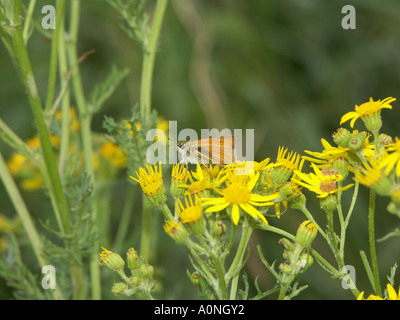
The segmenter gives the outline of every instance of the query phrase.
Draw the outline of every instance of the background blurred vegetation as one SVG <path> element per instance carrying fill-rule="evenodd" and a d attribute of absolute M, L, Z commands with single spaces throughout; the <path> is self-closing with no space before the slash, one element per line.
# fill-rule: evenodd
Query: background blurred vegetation
<path fill-rule="evenodd" d="M 276 1 L 268 0 L 241 1 L 237 0 L 173 0 L 168 5 L 156 62 L 153 89 L 153 106 L 165 119 L 178 121 L 178 129 L 193 128 L 200 132 L 201 128 L 255 129 L 256 161 L 269 157 L 274 160 L 280 145 L 302 154 L 304 150 L 321 151 L 320 138 L 331 140 L 330 135 L 337 129 L 342 115 L 372 97 L 376 100 L 392 96 L 399 99 L 400 67 L 400 2 L 396 0 L 375 1 L 289 0 Z M 102 124 L 105 114 L 118 119 L 131 116 L 132 107 L 139 99 L 141 64 L 141 49 L 126 36 L 119 26 L 120 20 L 115 10 L 102 0 L 82 1 L 79 53 L 95 49 L 95 53 L 87 58 L 80 66 L 85 89 L 90 91 L 99 78 L 104 78 L 115 62 L 119 68 L 128 67 L 132 72 L 93 120 L 93 130 L 105 134 Z M 152 261 L 162 285 L 157 297 L 166 299 L 197 298 L 197 294 L 184 273 L 189 264 L 184 248 L 178 246 L 163 232 L 161 214 L 154 223 L 154 236 L 157 240 L 152 252 Z M 35 129 L 25 92 L 6 50 L 0 45 L 0 117 L 25 141 L 34 135 Z M 359 249 L 368 252 L 367 213 L 368 198 L 362 187 L 360 198 L 356 205 L 348 235 L 345 262 L 357 266 L 359 271 L 356 275 L 357 287 L 368 294 L 372 292 L 361 264 Z M 304 299 L 352 299 L 352 294 L 341 288 L 340 281 L 331 279 L 316 262 L 303 276 L 302 283 L 310 286 L 297 298 Z M 276 235 L 257 231 L 252 238 L 253 249 L 246 271 L 251 279 L 258 275 L 261 288 L 265 290 L 275 282 L 260 261 L 254 247 L 259 242 L 268 261 L 281 260 L 282 248 Z M 28 49 L 41 94 L 45 97 L 51 43 L 36 29 L 29 42 Z M 377 245 L 383 284 L 391 266 L 400 258 L 399 238 L 391 238 Z M 376 233 L 378 238 L 384 236 L 399 224 L 399 219 L 386 212 L 387 199 L 377 198 Z M 41 190 L 23 195 L 36 221 L 49 219 L 49 203 Z M 394 136 L 400 136 L 399 121 L 400 117 L 399 102 L 394 102 L 394 110 L 383 110 L 383 131 Z M 125 172 L 121 172 L 120 180 L 115 185 L 113 197 L 113 228 L 117 225 L 127 184 Z M 141 192 L 138 188 L 136 201 L 139 205 L 132 213 L 131 231 L 121 254 L 131 246 L 138 246 Z M 269 222 L 293 233 L 304 218 L 297 212 L 288 210 L 280 219 L 269 218 Z M 342 30 L 342 6 L 352 4 L 357 9 L 357 30 Z M 1 184 L 0 189 L 0 212 L 10 217 L 14 215 L 14 210 Z M 324 225 L 325 221 L 313 195 L 308 195 L 308 207 L 318 222 Z M 114 298 L 109 292 L 113 278 L 110 271 L 102 269 L 104 298 Z M 317 238 L 313 245 L 324 257 L 333 262 L 330 251 Z M 10 292 L 0 278 L 0 299 L 10 299 Z M 41 6 L 53 1 L 39 0 L 33 18 L 41 20 Z M 1 152 L 7 159 L 12 151 L 0 141 Z M 27 251 L 25 259 L 28 263 L 33 259 Z M 32 262 L 31 270 L 37 269 L 40 278 L 40 269 Z"/>

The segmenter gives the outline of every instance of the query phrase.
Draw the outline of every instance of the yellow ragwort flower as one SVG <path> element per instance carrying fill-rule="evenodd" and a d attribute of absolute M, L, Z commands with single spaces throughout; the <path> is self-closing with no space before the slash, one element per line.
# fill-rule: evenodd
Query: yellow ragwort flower
<path fill-rule="evenodd" d="M 216 181 L 212 182 L 211 182 L 209 174 L 205 174 L 200 164 L 197 163 L 196 172 L 193 172 L 191 176 L 189 173 L 188 177 L 190 181 L 190 183 L 186 184 L 182 184 L 178 187 L 182 188 L 187 189 L 184 194 L 185 195 L 203 195 L 207 194 L 206 191 L 214 187 L 218 182 L 218 178 L 217 176 Z M 198 180 L 196 181 L 192 178 L 192 175 Z"/>
<path fill-rule="evenodd" d="M 295 170 L 299 170 L 300 160 L 301 156 L 297 153 L 292 151 L 287 154 L 288 150 L 287 148 L 279 147 L 278 152 L 277 159 L 274 168 L 271 173 L 272 178 L 277 185 L 283 184 L 288 180 Z"/>
<path fill-rule="evenodd" d="M 186 166 L 179 163 L 173 165 L 171 175 L 171 180 L 172 180 L 178 183 L 182 183 L 186 182 L 189 177 L 189 172 L 186 167 Z"/>
<path fill-rule="evenodd" d="M 336 170 L 329 168 L 323 168 L 321 171 L 314 163 L 310 163 L 315 173 L 306 174 L 299 171 L 295 171 L 297 177 L 292 179 L 294 181 L 308 189 L 313 192 L 316 193 L 318 198 L 325 198 L 329 195 L 335 194 L 339 191 L 343 191 L 348 189 L 354 185 L 351 184 L 341 188 L 337 188 L 337 184 L 336 183 L 343 180 L 343 178 Z M 302 179 L 300 180 L 296 178 Z"/>
<path fill-rule="evenodd" d="M 369 162 L 365 162 L 361 168 L 355 172 L 355 180 L 364 185 L 373 188 L 378 194 L 383 195 L 389 195 L 391 188 L 391 182 L 388 176 L 384 174 L 384 173 L 380 167 L 380 159 L 375 158 L 371 158 Z"/>
<path fill-rule="evenodd" d="M 382 157 L 379 163 L 379 167 L 382 168 L 386 167 L 384 172 L 387 176 L 391 172 L 394 167 L 395 167 L 395 172 L 398 177 L 400 177 L 400 140 L 397 136 L 394 143 L 388 145 L 386 149 L 386 151 L 392 152 Z"/>
<path fill-rule="evenodd" d="M 161 166 L 160 162 L 158 169 L 156 165 L 151 166 L 146 164 L 147 172 L 144 168 L 139 168 L 139 172 L 135 171 L 137 178 L 130 176 L 130 178 L 138 182 L 140 185 L 143 191 L 146 195 L 151 196 L 155 195 L 159 191 L 160 191 L 163 185 Z"/>
<path fill-rule="evenodd" d="M 387 286 L 387 299 L 390 300 L 400 300 L 400 286 L 398 294 L 392 286 L 392 285 L 388 283 Z M 358 297 L 357 300 L 383 300 L 380 296 L 371 294 L 372 295 L 369 295 L 367 299 L 365 299 L 363 298 L 364 294 L 364 291 L 362 291 Z"/>
<path fill-rule="evenodd" d="M 347 147 L 345 148 L 340 146 L 336 147 L 332 146 L 327 140 L 323 139 L 321 139 L 321 143 L 324 148 L 325 149 L 321 152 L 316 152 L 305 150 L 304 152 L 316 158 L 304 157 L 304 158 L 309 161 L 322 164 L 320 167 L 328 167 L 336 160 L 341 158 L 348 159 L 348 154 L 349 148 Z"/>
<path fill-rule="evenodd" d="M 121 168 L 125 168 L 127 159 L 126 157 L 118 146 L 118 145 L 113 142 L 109 140 L 107 140 L 100 148 L 99 153 L 100 151 L 100 155 L 109 161 L 113 167 L 120 169 Z"/>
<path fill-rule="evenodd" d="M 190 175 L 189 171 L 187 170 L 186 166 L 178 163 L 178 164 L 173 165 L 171 175 L 171 179 L 170 192 L 172 196 L 176 199 L 180 198 L 184 194 L 185 190 L 179 186 L 185 184 Z"/>
<path fill-rule="evenodd" d="M 201 219 L 202 217 L 202 208 L 201 203 L 198 197 L 196 195 L 194 202 L 191 195 L 184 198 L 185 206 L 183 203 L 180 199 L 176 201 L 175 205 L 176 207 L 176 211 L 181 220 L 182 223 L 193 223 Z"/>
<path fill-rule="evenodd" d="M 278 152 L 276 163 L 280 165 L 278 166 L 281 167 L 287 170 L 288 171 L 292 172 L 297 169 L 298 169 L 300 160 L 300 155 L 295 152 L 291 151 L 291 152 L 287 154 L 288 150 L 287 147 L 285 150 L 283 147 L 279 147 Z"/>
<path fill-rule="evenodd" d="M 342 116 L 340 123 L 341 124 L 351 119 L 350 126 L 353 128 L 355 121 L 360 118 L 363 120 L 369 130 L 373 131 L 375 129 L 375 125 L 373 128 L 368 128 L 368 119 L 376 115 L 380 115 L 380 110 L 384 108 L 391 109 L 393 107 L 389 104 L 397 99 L 389 97 L 381 101 L 382 100 L 374 101 L 371 97 L 368 102 L 364 103 L 359 106 L 355 105 L 355 111 L 349 112 Z M 376 121 L 379 119 L 373 119 Z M 381 127 L 379 125 L 378 129 Z"/>
<path fill-rule="evenodd" d="M 146 165 L 147 171 L 143 168 L 139 168 L 139 172 L 135 171 L 137 176 L 137 179 L 130 175 L 130 178 L 138 182 L 140 185 L 143 191 L 147 197 L 154 206 L 158 207 L 162 205 L 166 202 L 166 195 L 163 183 L 161 167 L 161 163 L 159 163 L 158 169 L 156 165 L 152 166 Z"/>
<path fill-rule="evenodd" d="M 304 152 L 310 155 L 315 158 L 303 157 L 307 160 L 311 162 L 318 163 L 320 168 L 329 167 L 337 161 L 342 160 L 349 163 L 348 168 L 349 171 L 354 173 L 354 163 L 359 163 L 354 158 L 354 154 L 351 152 L 349 147 L 345 147 L 339 146 L 335 147 L 330 144 L 325 139 L 321 139 L 321 143 L 324 148 L 323 152 L 314 152 L 306 150 Z M 368 159 L 375 155 L 374 144 L 369 141 L 370 134 L 364 132 L 366 137 L 364 142 L 363 147 L 362 153 L 365 158 Z M 354 130 L 351 134 L 351 136 L 358 134 L 358 130 Z"/>
<path fill-rule="evenodd" d="M 226 187 L 221 190 L 215 189 L 222 197 L 218 198 L 203 198 L 204 201 L 203 206 L 209 206 L 204 212 L 215 212 L 223 210 L 229 206 L 232 206 L 232 221 L 237 225 L 239 221 L 240 215 L 239 207 L 255 219 L 260 218 L 267 226 L 268 222 L 265 218 L 254 206 L 269 206 L 275 204 L 271 201 L 277 198 L 278 194 L 272 194 L 267 196 L 251 193 L 258 179 L 259 175 L 253 175 L 249 180 L 249 176 L 232 175 L 225 181 Z"/>

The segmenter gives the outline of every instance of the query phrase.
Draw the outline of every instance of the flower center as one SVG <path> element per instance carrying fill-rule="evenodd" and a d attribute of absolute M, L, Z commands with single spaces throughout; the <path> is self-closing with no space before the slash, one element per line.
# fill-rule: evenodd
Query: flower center
<path fill-rule="evenodd" d="M 230 203 L 235 204 L 247 203 L 249 201 L 250 197 L 250 193 L 247 189 L 246 186 L 241 183 L 235 182 L 233 183 L 228 185 L 226 189 L 223 190 L 223 195 L 226 200 Z"/>
<path fill-rule="evenodd" d="M 326 181 L 322 181 L 319 187 L 322 192 L 330 193 L 331 192 L 335 190 L 336 190 L 336 182 L 331 180 L 324 180 Z"/>

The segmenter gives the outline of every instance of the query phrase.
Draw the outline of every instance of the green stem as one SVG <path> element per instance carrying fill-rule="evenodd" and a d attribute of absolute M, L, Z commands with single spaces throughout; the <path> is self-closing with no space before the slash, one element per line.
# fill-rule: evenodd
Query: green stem
<path fill-rule="evenodd" d="M 336 239 L 336 235 L 334 231 L 333 222 L 333 210 L 328 210 L 326 213 L 327 218 L 329 235 L 331 247 L 336 257 L 337 253 L 338 245 Z"/>
<path fill-rule="evenodd" d="M 49 122 L 51 118 L 51 114 L 50 112 L 53 101 L 54 94 L 56 82 L 57 70 L 57 55 L 59 47 L 59 36 L 62 31 L 60 27 L 64 14 L 64 10 L 65 0 L 59 0 L 56 11 L 57 12 L 56 17 L 56 25 L 52 35 L 52 43 L 50 59 L 50 65 L 48 86 L 46 103 L 45 106 L 45 114 L 46 122 Z"/>
<path fill-rule="evenodd" d="M 151 225 L 151 220 L 152 206 L 149 200 L 144 196 L 143 198 L 142 213 L 143 211 L 142 220 L 141 238 L 140 247 L 140 253 L 143 258 L 147 261 L 148 261 L 150 249 L 150 245 Z"/>
<path fill-rule="evenodd" d="M 34 225 L 30 214 L 20 194 L 16 185 L 7 168 L 7 166 L 1 154 L 0 155 L 0 176 L 4 184 L 4 186 L 10 198 L 25 229 L 29 239 L 34 251 L 36 257 L 38 261 L 41 266 L 46 265 L 46 263 L 42 252 L 40 248 L 42 246 L 39 235 Z"/>
<path fill-rule="evenodd" d="M 11 200 L 20 219 L 31 244 L 36 257 L 41 267 L 42 267 L 48 264 L 45 258 L 41 249 L 42 245 L 39 234 L 36 229 L 33 222 L 30 214 L 16 185 L 7 168 L 7 167 L 5 162 L 0 152 L 0 177 L 4 184 L 4 186 Z M 56 285 L 56 289 L 53 293 L 54 299 L 63 299 L 62 295 L 60 291 Z"/>
<path fill-rule="evenodd" d="M 166 220 L 169 220 L 174 221 L 174 218 L 169 208 L 166 204 L 163 204 L 160 209 L 163 213 Z"/>
<path fill-rule="evenodd" d="M 82 144 L 85 161 L 86 170 L 91 180 L 91 184 L 95 187 L 95 174 L 93 162 L 92 140 L 91 127 L 91 116 L 86 102 L 79 69 L 77 54 L 77 43 L 79 27 L 80 7 L 80 1 L 76 0 L 71 0 L 70 27 L 70 40 L 68 48 L 70 61 L 70 65 L 75 67 L 72 73 L 72 84 L 79 114 L 81 129 Z M 91 255 L 90 264 L 91 288 L 92 299 L 97 300 L 101 298 L 100 268 L 97 262 L 97 249 L 100 245 L 98 239 L 94 245 Z M 93 229 L 98 231 L 97 220 L 96 188 L 93 188 L 93 196 L 95 200 L 92 205 L 92 212 L 91 214 Z M 103 223 L 108 223 L 108 221 L 104 221 Z"/>
<path fill-rule="evenodd" d="M 64 231 L 68 235 L 72 234 L 70 222 L 69 210 L 60 177 L 58 173 L 55 156 L 53 152 L 49 133 L 45 123 L 42 106 L 35 80 L 21 30 L 21 4 L 20 0 L 14 1 L 14 7 L 12 20 L 14 27 L 11 34 L 15 55 L 23 82 L 27 91 L 28 97 L 36 125 L 43 157 L 45 164 L 45 175 L 48 182 L 48 187 L 55 199 L 51 202 L 55 206 L 55 212 L 60 212 L 60 218 L 57 222 L 61 223 L 60 230 Z M 74 298 L 81 299 L 85 296 L 85 286 L 82 266 L 75 259 L 72 254 L 70 257 L 70 270 L 74 294 Z M 75 253 L 76 257 L 79 258 L 79 250 L 66 241 L 67 248 Z"/>
<path fill-rule="evenodd" d="M 242 264 L 243 258 L 249 241 L 253 230 L 248 221 L 246 217 L 243 223 L 241 239 L 235 256 L 233 261 L 227 273 L 226 278 L 228 281 L 236 271 L 237 273 L 232 280 L 230 296 L 231 301 L 236 299 L 238 283 L 240 272 L 237 272 L 237 268 Z"/>
<path fill-rule="evenodd" d="M 27 51 L 25 46 L 21 28 L 21 23 L 20 19 L 21 15 L 20 8 L 20 0 L 16 0 L 14 3 L 14 19 L 16 26 L 11 34 L 15 52 L 23 82 L 26 88 L 32 111 L 34 119 L 36 124 L 41 147 L 49 178 L 57 200 L 57 204 L 62 215 L 64 227 L 67 233 L 71 232 L 69 220 L 69 212 L 65 195 L 64 194 L 60 178 L 58 174 L 57 166 L 54 153 L 53 152 L 49 133 L 44 121 L 42 106 Z"/>
<path fill-rule="evenodd" d="M 36 0 L 31 0 L 28 7 L 26 15 L 25 22 L 23 29 L 23 37 L 25 41 L 25 45 L 27 44 L 29 36 L 29 31 L 31 24 L 33 12 L 36 4 Z"/>
<path fill-rule="evenodd" d="M 323 236 L 326 241 L 330 241 L 328 239 L 328 237 L 324 231 L 322 230 L 306 207 L 304 205 L 300 207 L 300 209 L 307 218 L 318 228 L 318 232 Z"/>
<path fill-rule="evenodd" d="M 212 254 L 212 259 L 216 274 L 216 275 L 218 282 L 218 289 L 219 299 L 226 300 L 227 298 L 227 288 L 225 279 L 225 275 L 222 264 L 221 263 L 218 256 L 215 256 L 215 254 Z"/>
<path fill-rule="evenodd" d="M 147 123 L 150 115 L 151 109 L 151 98 L 152 84 L 154 65 L 158 42 L 162 23 L 168 0 L 158 0 L 154 14 L 151 28 L 151 32 L 149 37 L 148 44 L 145 49 L 143 65 L 141 82 L 140 99 L 140 119 L 143 123 Z"/>
<path fill-rule="evenodd" d="M 341 234 L 339 250 L 338 255 L 344 258 L 344 251 L 346 235 L 346 231 L 354 208 L 358 193 L 359 187 L 359 183 L 356 181 L 354 186 L 354 190 L 350 206 L 346 217 L 345 218 L 340 220 L 341 222 Z M 339 195 L 338 197 L 338 204 L 340 200 L 341 202 Z"/>
<path fill-rule="evenodd" d="M 122 249 L 122 245 L 127 233 L 130 219 L 132 214 L 132 210 L 134 202 L 136 188 L 129 183 L 127 187 L 128 189 L 125 197 L 125 201 L 120 220 L 113 246 L 116 252 L 120 252 Z"/>
<path fill-rule="evenodd" d="M 143 69 L 142 70 L 140 96 L 140 120 L 143 124 L 148 123 L 151 110 L 151 99 L 153 75 L 154 65 L 160 31 L 168 0 L 158 0 L 154 14 L 148 44 L 144 51 Z M 147 257 L 150 249 L 150 237 L 151 207 L 144 195 L 143 196 L 143 202 L 142 221 L 143 225 L 141 237 L 141 253 L 143 257 Z"/>
<path fill-rule="evenodd" d="M 59 171 L 62 178 L 63 175 L 65 162 L 67 158 L 69 150 L 70 132 L 70 99 L 69 90 L 67 87 L 65 94 L 62 99 L 62 103 L 61 108 L 62 112 L 61 129 L 60 156 L 59 154 Z M 62 87 L 68 82 L 66 75 L 68 71 L 68 67 L 65 44 L 64 31 L 65 18 L 63 14 L 60 23 L 60 31 L 61 37 L 59 37 L 59 49 L 58 53 L 59 65 L 60 82 Z"/>
<path fill-rule="evenodd" d="M 375 199 L 376 195 L 374 190 L 370 189 L 369 212 L 368 218 L 369 232 L 369 238 L 370 250 L 372 269 L 374 277 L 375 287 L 375 294 L 381 296 L 381 288 L 380 283 L 378 266 L 376 250 L 375 237 L 374 217 L 375 209 Z"/>

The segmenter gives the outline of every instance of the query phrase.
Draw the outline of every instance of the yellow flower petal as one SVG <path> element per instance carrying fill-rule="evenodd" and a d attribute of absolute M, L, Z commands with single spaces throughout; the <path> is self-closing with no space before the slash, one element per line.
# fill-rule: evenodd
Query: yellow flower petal
<path fill-rule="evenodd" d="M 234 204 L 232 207 L 232 219 L 235 225 L 237 225 L 240 217 L 239 210 L 239 208 L 237 204 Z"/>
<path fill-rule="evenodd" d="M 264 216 L 256 209 L 252 206 L 246 203 L 247 204 L 240 204 L 240 207 L 250 215 L 254 218 L 256 219 L 258 216 L 267 226 L 268 224 L 268 223 Z"/>

